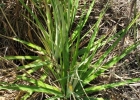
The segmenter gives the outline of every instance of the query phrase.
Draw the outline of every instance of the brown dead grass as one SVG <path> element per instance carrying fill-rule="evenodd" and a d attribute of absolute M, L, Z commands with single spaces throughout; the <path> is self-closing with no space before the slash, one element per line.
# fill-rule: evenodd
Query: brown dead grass
<path fill-rule="evenodd" d="M 32 18 L 19 2 L 18 0 L 1 0 L 0 3 L 4 4 L 4 6 L 2 6 L 2 11 L 5 13 L 0 12 L 0 34 L 13 37 L 15 36 L 20 38 L 40 45 L 37 41 L 38 38 L 34 35 L 34 31 L 31 27 L 35 27 L 29 21 L 22 16 L 22 14 L 26 15 L 32 19 Z M 100 27 L 100 29 L 99 36 L 103 34 L 113 34 L 124 28 L 128 25 L 128 21 L 132 21 L 131 20 L 134 16 L 134 10 L 131 6 L 131 2 L 127 0 L 112 0 L 111 4 L 110 2 L 110 7 L 105 15 L 105 16 Z M 140 49 L 137 49 L 118 63 L 118 64 L 114 66 L 114 68 L 109 69 L 105 74 L 97 78 L 97 79 L 92 83 L 97 85 L 102 84 L 110 83 L 122 80 L 129 79 L 137 77 L 140 77 L 140 65 L 138 61 L 139 59 L 140 61 L 140 55 L 139 53 Z M 112 89 L 108 89 L 94 94 L 92 94 L 92 96 L 97 97 L 104 97 L 113 100 L 139 100 L 140 98 L 140 83 L 136 83 L 138 84 L 133 84 Z M 11 55 L 22 55 L 26 54 L 27 55 L 32 53 L 27 49 L 27 48 L 22 45 L 5 38 L 1 37 L 0 38 L 0 56 Z M 12 62 L 14 61 L 7 62 L 5 61 L 1 61 L 0 64 L 0 81 L 5 81 L 12 82 L 15 77 L 15 73 L 16 73 L 14 69 L 13 63 L 17 65 L 21 65 L 29 62 L 21 61 Z M 84 35 L 84 32 L 92 26 L 97 20 L 99 14 L 101 10 L 105 4 L 107 0 L 97 0 L 96 4 L 91 14 L 87 23 L 82 32 Z M 1 98 L 3 97 L 7 98 L 4 100 L 13 100 L 17 98 L 16 100 L 20 100 L 20 96 L 21 96 L 25 93 L 21 91 L 16 91 L 8 90 L 10 91 L 0 90 L 0 94 Z M 112 56 L 119 53 L 120 48 L 127 46 L 132 43 L 134 42 L 134 37 L 132 31 L 130 31 L 128 35 L 126 37 L 123 45 L 119 45 L 116 49 L 111 56 Z M 37 94 L 35 93 L 32 98 L 38 97 L 38 98 L 43 94 Z M 89 39 L 90 39 L 90 36 L 87 36 L 84 42 Z M 112 31 L 115 27 L 116 29 L 114 33 L 112 33 Z M 88 0 L 87 5 L 91 2 Z M 140 5 L 140 2 L 138 2 L 137 5 Z M 81 45 L 81 47 L 79 48 L 81 48 L 85 45 Z M 140 8 L 138 8 L 138 11 L 140 11 Z M 137 60 L 136 58 L 136 54 L 138 58 Z M 78 21 L 75 21 L 75 25 L 76 23 Z M 139 35 L 140 33 L 136 33 Z M 13 31 L 14 29 L 15 33 Z M 81 4 L 82 6 L 82 1 Z M 100 55 L 99 53 L 98 56 Z"/>

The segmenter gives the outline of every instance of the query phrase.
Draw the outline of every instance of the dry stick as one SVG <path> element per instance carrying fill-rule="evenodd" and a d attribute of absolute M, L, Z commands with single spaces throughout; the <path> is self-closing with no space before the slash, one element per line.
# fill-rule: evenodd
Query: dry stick
<path fill-rule="evenodd" d="M 6 15 L 1 7 L 0 8 L 0 9 L 2 13 L 8 24 L 15 36 L 17 36 L 17 35 L 10 23 L 7 18 Z"/>

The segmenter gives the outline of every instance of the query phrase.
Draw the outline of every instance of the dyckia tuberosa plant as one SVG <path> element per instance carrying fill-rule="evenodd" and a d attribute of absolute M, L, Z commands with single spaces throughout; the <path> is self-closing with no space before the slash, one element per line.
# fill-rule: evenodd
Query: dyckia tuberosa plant
<path fill-rule="evenodd" d="M 23 0 L 19 0 L 23 7 L 29 12 L 33 19 L 32 20 L 25 15 L 23 15 L 26 19 L 31 21 L 36 27 L 39 31 L 36 32 L 36 34 L 43 46 L 36 45 L 35 43 L 31 43 L 20 39 L 18 38 L 6 37 L 25 45 L 37 54 L 37 56 L 16 56 L 6 57 L 2 59 L 10 59 L 14 60 L 23 59 L 29 59 L 34 60 L 30 63 L 22 66 L 17 66 L 15 70 L 19 71 L 23 70 L 23 75 L 17 75 L 14 83 L 10 84 L 1 82 L 0 89 L 10 89 L 26 91 L 27 92 L 22 99 L 26 99 L 35 92 L 41 92 L 47 94 L 48 96 L 47 100 L 56 100 L 56 99 L 60 100 L 64 99 L 64 100 L 68 99 L 73 100 L 91 100 L 96 99 L 88 95 L 94 92 L 103 90 L 108 88 L 112 88 L 130 83 L 139 81 L 140 78 L 137 78 L 116 83 L 102 85 L 96 86 L 89 84 L 92 81 L 114 65 L 123 58 L 140 44 L 140 40 L 130 46 L 124 49 L 120 54 L 116 55 L 109 60 L 105 60 L 113 50 L 117 46 L 121 40 L 132 26 L 133 26 L 140 14 L 137 15 L 129 24 L 126 28 L 111 36 L 105 35 L 100 36 L 100 38 L 96 38 L 99 32 L 99 26 L 105 14 L 107 9 L 108 9 L 109 3 L 106 4 L 100 13 L 97 22 L 93 24 L 93 26 L 83 35 L 81 35 L 82 30 L 85 25 L 94 6 L 96 0 L 92 0 L 88 9 L 84 4 L 83 10 L 74 29 L 73 24 L 75 20 L 80 0 L 37 0 L 30 0 L 31 4 L 36 8 L 42 19 L 40 20 L 38 16 Z M 87 45 L 82 48 L 78 48 L 82 40 L 83 42 L 84 37 L 89 34 L 90 30 L 93 32 Z M 113 44 L 108 47 L 106 51 L 93 62 L 93 59 L 107 43 L 112 42 L 110 41 L 114 41 Z M 43 70 L 39 78 L 34 78 L 33 73 L 39 70 L 39 69 Z M 22 85 L 15 81 L 21 80 L 22 80 L 32 84 L 33 85 Z"/>

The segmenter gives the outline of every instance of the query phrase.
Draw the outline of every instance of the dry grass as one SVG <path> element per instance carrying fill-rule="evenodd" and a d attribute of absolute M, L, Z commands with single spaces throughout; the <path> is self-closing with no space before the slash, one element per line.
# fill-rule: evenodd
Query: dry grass
<path fill-rule="evenodd" d="M 27 16 L 32 19 L 32 18 L 26 10 L 22 6 L 19 2 L 18 0 L 1 0 L 0 5 L 2 4 L 1 8 L 0 17 L 0 34 L 13 37 L 15 36 L 28 41 L 41 45 L 37 40 L 38 40 L 37 36 L 35 34 L 34 25 L 30 24 L 32 23 L 30 22 L 21 15 L 23 14 Z M 131 20 L 134 16 L 134 9 L 132 3 L 127 0 L 112 0 L 111 4 L 100 26 L 100 31 L 99 36 L 103 34 L 107 34 L 110 35 L 114 34 L 128 25 L 128 21 L 132 21 Z M 140 77 L 140 63 L 139 65 L 140 59 L 140 48 L 139 48 L 133 52 L 118 63 L 114 68 L 110 69 L 102 76 L 97 78 L 93 83 L 97 85 L 98 84 L 102 84 L 119 81 L 120 80 L 130 79 L 136 77 Z M 140 84 L 138 83 L 139 84 L 134 84 L 126 86 L 122 86 L 117 88 L 107 90 L 93 94 L 92 95 L 92 96 L 103 97 L 108 98 L 112 100 L 139 100 L 140 98 Z M 0 38 L 0 56 L 11 55 L 27 55 L 31 53 L 27 48 L 22 45 L 5 38 L 1 37 Z M 13 63 L 17 65 L 22 65 L 29 62 L 25 61 L 15 61 L 17 62 L 9 61 L 10 62 L 4 61 L 0 61 L 0 81 L 2 80 L 10 82 L 15 78 L 15 73 L 16 73 L 14 69 Z M 82 35 L 83 33 L 84 35 L 85 30 L 89 29 L 94 22 L 96 22 L 101 9 L 102 9 L 107 0 L 97 0 L 96 4 L 85 27 L 84 27 Z M 18 98 L 15 100 L 20 100 L 20 97 L 22 92 L 9 90 L 9 91 L 0 90 L 0 99 L 1 100 L 1 98 L 5 97 L 7 98 L 3 100 L 14 100 L 14 98 Z M 133 32 L 131 30 L 125 38 L 125 40 L 122 46 L 122 42 L 114 51 L 110 56 L 112 56 L 119 53 L 121 49 L 122 48 L 134 42 L 135 40 Z M 83 43 L 89 40 L 87 39 L 90 39 L 90 35 L 85 38 L 85 39 L 82 44 L 81 42 L 81 48 L 87 43 Z M 27 0 L 27 4 L 36 12 L 37 12 L 31 5 L 31 4 L 32 3 Z M 136 40 L 140 38 L 139 28 L 138 29 L 137 36 Z M 35 98 L 36 97 L 38 97 L 43 94 L 36 94 Z M 137 2 L 137 7 L 139 7 L 140 3 L 140 2 Z M 137 11 L 140 11 L 140 8 L 138 8 Z M 104 52 L 105 48 L 101 51 Z M 87 4 L 91 2 L 89 0 Z M 97 56 L 101 55 L 101 53 L 97 55 Z M 80 14 L 80 10 L 79 8 L 79 12 Z M 76 20 L 78 20 L 78 16 L 77 18 Z M 76 21 L 75 22 L 76 25 Z"/>

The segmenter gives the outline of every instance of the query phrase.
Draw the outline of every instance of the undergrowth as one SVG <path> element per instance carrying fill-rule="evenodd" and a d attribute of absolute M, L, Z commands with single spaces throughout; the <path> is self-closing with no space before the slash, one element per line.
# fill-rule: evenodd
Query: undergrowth
<path fill-rule="evenodd" d="M 21 99 L 25 100 L 29 98 L 34 92 L 41 93 L 45 93 L 47 100 L 82 100 L 91 100 L 96 99 L 101 100 L 104 98 L 96 98 L 89 95 L 95 92 L 104 90 L 109 88 L 113 88 L 131 83 L 140 81 L 140 78 L 135 78 L 114 83 L 103 84 L 96 86 L 91 84 L 97 77 L 101 75 L 107 70 L 111 68 L 126 56 L 140 44 L 140 41 L 136 41 L 128 47 L 124 48 L 117 54 L 110 57 L 110 55 L 116 48 L 118 46 L 129 30 L 136 22 L 140 15 L 138 12 L 135 17 L 125 28 L 116 33 L 112 35 L 104 34 L 99 36 L 99 29 L 105 14 L 109 7 L 110 2 L 107 2 L 101 11 L 96 22 L 82 35 L 82 30 L 85 26 L 87 22 L 91 12 L 94 8 L 95 2 L 97 0 L 92 0 L 88 9 L 85 1 L 83 1 L 82 10 L 80 16 L 78 16 L 79 20 L 73 27 L 73 25 L 76 19 L 80 5 L 79 4 L 80 0 L 41 0 L 43 1 L 35 0 L 26 1 L 24 0 L 19 0 L 22 6 L 26 13 L 23 13 L 22 16 L 28 24 L 27 29 L 28 35 L 24 38 L 19 36 L 20 34 L 23 35 L 23 33 L 18 33 L 14 31 L 12 27 L 10 21 L 6 20 L 12 30 L 12 35 L 0 33 L 0 37 L 7 39 L 17 42 L 21 45 L 28 50 L 29 53 L 24 55 L 18 55 L 8 56 L 6 55 L 0 58 L 2 60 L 11 61 L 18 61 L 22 64 L 19 65 L 14 62 L 14 67 L 17 73 L 15 79 L 12 83 L 6 82 L 0 82 L 0 89 L 4 89 L 9 90 L 9 89 L 25 91 L 21 98 Z M 84 40 L 90 33 L 90 38 L 85 46 L 80 46 Z M 4 16 L 5 14 L 3 10 L 1 5 L 0 8 Z M 108 48 L 105 47 L 111 43 Z M 19 25 L 19 29 L 23 29 Z M 6 15 L 4 19 L 7 19 Z M 26 63 L 22 62 L 26 61 Z"/>

